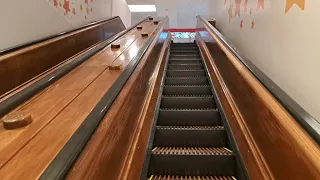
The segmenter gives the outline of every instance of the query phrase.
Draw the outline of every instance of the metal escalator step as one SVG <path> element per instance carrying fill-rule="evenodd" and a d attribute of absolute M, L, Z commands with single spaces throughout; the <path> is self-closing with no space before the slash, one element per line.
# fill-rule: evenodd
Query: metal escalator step
<path fill-rule="evenodd" d="M 188 77 L 166 77 L 165 80 L 165 85 L 208 85 L 208 79 L 206 77 L 202 76 L 192 76 Z"/>
<path fill-rule="evenodd" d="M 197 47 L 197 45 L 195 44 L 171 44 L 170 48 L 171 46 L 171 48 L 174 47 Z"/>
<path fill-rule="evenodd" d="M 197 45 L 193 42 L 188 42 L 186 43 L 171 43 L 172 46 L 176 46 L 174 45 L 179 46 L 187 46 L 191 45 L 195 46 Z"/>
<path fill-rule="evenodd" d="M 157 126 L 155 135 L 154 146 L 161 147 L 171 146 L 178 147 L 225 147 L 227 144 L 227 136 L 223 126 Z"/>
<path fill-rule="evenodd" d="M 163 108 L 192 108 L 197 109 L 206 108 L 215 109 L 216 107 L 213 96 L 163 96 L 162 98 L 160 107 Z"/>
<path fill-rule="evenodd" d="M 184 176 L 166 175 L 153 175 L 149 177 L 148 180 L 236 180 L 236 178 L 232 176 Z"/>
<path fill-rule="evenodd" d="M 196 61 L 194 60 L 198 61 L 201 61 L 201 58 L 199 57 L 169 57 L 169 62 L 174 60 L 178 60 L 191 61 Z"/>
<path fill-rule="evenodd" d="M 198 54 L 177 54 L 171 53 L 169 57 L 172 58 L 182 58 L 189 59 L 196 58 L 200 58 L 200 55 Z"/>
<path fill-rule="evenodd" d="M 150 163 L 150 174 L 158 175 L 162 175 L 167 174 L 179 176 L 230 176 L 234 175 L 235 171 L 235 158 L 233 152 L 225 148 L 196 147 L 155 147 L 152 152 Z"/>
<path fill-rule="evenodd" d="M 167 70 L 167 71 L 166 75 L 169 76 L 206 76 L 206 74 L 204 70 L 195 70 L 189 69 L 191 70 Z"/>
<path fill-rule="evenodd" d="M 212 95 L 212 93 L 211 89 L 209 85 L 165 85 L 163 89 L 163 94 L 166 95 Z"/>
<path fill-rule="evenodd" d="M 192 50 L 186 49 L 179 49 L 177 50 L 172 50 L 170 51 L 172 55 L 173 54 L 199 54 L 199 51 L 195 49 L 190 49 Z"/>
<path fill-rule="evenodd" d="M 182 43 L 184 44 L 171 44 L 170 48 L 171 46 L 171 48 L 174 47 L 197 47 L 197 45 L 195 44 L 190 44 L 192 43 L 188 44 Z"/>
<path fill-rule="evenodd" d="M 173 46 L 172 48 L 171 46 L 171 51 L 176 50 L 197 50 L 198 52 L 198 48 L 195 46 L 184 46 L 186 47 L 182 46 Z"/>
<path fill-rule="evenodd" d="M 170 108 L 172 109 L 160 109 L 159 112 L 157 123 L 158 126 L 217 126 L 221 125 L 221 121 L 219 112 L 215 109 L 184 109 L 174 108 L 176 109 Z"/>
<path fill-rule="evenodd" d="M 152 149 L 152 154 L 157 155 L 212 155 L 210 156 L 217 155 L 233 155 L 233 152 L 230 150 L 224 147 L 217 147 L 219 148 L 211 147 L 156 147 Z"/>
<path fill-rule="evenodd" d="M 201 60 L 170 60 L 169 59 L 168 64 L 201 64 L 202 66 Z"/>
<path fill-rule="evenodd" d="M 168 67 L 169 70 L 178 70 L 191 69 L 198 70 L 202 70 L 204 69 L 202 65 L 200 64 L 183 64 L 175 65 L 169 64 Z"/>

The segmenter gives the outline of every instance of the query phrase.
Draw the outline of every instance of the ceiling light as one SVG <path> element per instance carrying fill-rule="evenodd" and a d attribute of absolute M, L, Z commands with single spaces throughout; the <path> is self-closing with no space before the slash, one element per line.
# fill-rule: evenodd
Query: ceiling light
<path fill-rule="evenodd" d="M 156 12 L 156 8 L 155 5 L 128 5 L 131 12 Z"/>

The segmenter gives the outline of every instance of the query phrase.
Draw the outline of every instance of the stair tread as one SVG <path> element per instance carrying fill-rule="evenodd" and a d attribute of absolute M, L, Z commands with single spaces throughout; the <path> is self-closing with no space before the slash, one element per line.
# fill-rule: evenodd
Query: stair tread
<path fill-rule="evenodd" d="M 198 60 L 189 61 L 179 60 L 171 60 L 173 61 L 169 61 L 169 65 L 175 65 L 184 64 L 188 64 L 201 65 L 200 61 L 199 63 Z"/>
<path fill-rule="evenodd" d="M 211 87 L 208 85 L 164 85 L 164 87 Z"/>
<path fill-rule="evenodd" d="M 213 96 L 199 95 L 200 96 L 192 95 L 177 95 L 173 96 L 162 96 L 161 107 L 172 108 L 215 108 L 216 106 Z"/>
<path fill-rule="evenodd" d="M 210 156 L 217 155 L 223 155 L 227 156 L 234 155 L 232 151 L 224 147 L 218 147 L 220 148 L 212 147 L 156 147 L 152 149 L 152 154 L 159 155 L 212 155 Z"/>
<path fill-rule="evenodd" d="M 167 65 L 173 66 L 171 65 L 182 66 L 188 65 L 187 66 L 193 65 L 197 65 L 202 66 L 202 64 L 200 63 L 190 63 L 186 62 L 187 63 L 174 64 L 170 63 Z"/>
<path fill-rule="evenodd" d="M 205 70 L 193 69 L 169 69 L 166 71 L 203 71 Z"/>
<path fill-rule="evenodd" d="M 213 108 L 160 108 L 160 111 L 211 111 L 218 112 L 218 110 Z"/>
<path fill-rule="evenodd" d="M 224 127 L 225 126 L 158 126 L 155 128 L 159 129 L 174 130 L 225 130 Z"/>
<path fill-rule="evenodd" d="M 161 97 L 168 98 L 213 98 L 213 95 L 164 95 Z"/>
<path fill-rule="evenodd" d="M 218 110 L 214 108 L 179 108 L 176 107 L 172 108 L 160 107 L 159 112 L 158 123 L 156 123 L 160 126 L 217 126 L 221 125 L 220 115 Z"/>
<path fill-rule="evenodd" d="M 235 180 L 237 179 L 233 176 L 186 176 L 168 175 L 152 175 L 147 179 L 150 180 L 170 180 L 174 179 L 183 180 Z"/>
<path fill-rule="evenodd" d="M 183 58 L 172 58 L 174 59 L 170 58 L 169 57 L 169 62 L 172 61 L 201 61 L 200 57 L 198 58 L 189 59 L 191 58 L 187 59 Z"/>
<path fill-rule="evenodd" d="M 183 76 L 185 77 L 177 76 L 166 76 L 166 79 L 207 79 L 207 77 L 205 76 Z"/>

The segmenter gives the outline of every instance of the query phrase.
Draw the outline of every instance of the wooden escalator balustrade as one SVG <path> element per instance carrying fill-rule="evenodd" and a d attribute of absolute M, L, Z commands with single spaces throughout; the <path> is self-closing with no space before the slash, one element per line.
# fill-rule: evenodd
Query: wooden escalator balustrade
<path fill-rule="evenodd" d="M 0 85 L 0 100 L 2 95 L 27 82 L 44 72 L 77 54 L 112 37 L 126 28 L 119 17 L 114 17 L 109 19 L 91 24 L 74 30 L 62 33 L 40 40 L 9 49 L 0 52 Z"/>
<path fill-rule="evenodd" d="M 319 179 L 320 175 L 320 150 L 319 146 L 305 130 L 300 125 L 297 121 L 279 102 L 237 57 L 219 37 L 211 25 L 204 19 L 204 18 L 198 17 L 198 26 L 199 30 L 196 37 L 196 41 L 200 47 L 203 54 L 217 94 L 222 105 L 222 108 L 230 126 L 250 179 L 258 180 L 263 179 L 288 179 L 292 180 L 311 179 Z"/>
<path fill-rule="evenodd" d="M 158 86 L 159 79 L 162 80 L 160 75 L 163 70 L 163 65 L 162 60 L 164 55 L 167 51 L 167 47 L 170 40 L 167 32 L 162 32 L 167 25 L 168 20 L 166 19 L 159 22 L 159 29 L 154 36 L 156 37 L 139 63 L 118 96 L 115 100 L 110 109 L 87 145 L 67 178 L 72 179 L 139 179 L 142 168 L 148 137 L 150 130 L 150 121 L 146 120 L 153 116 L 153 112 L 152 108 L 155 104 L 154 94 L 157 94 Z"/>
<path fill-rule="evenodd" d="M 28 126 L 11 131 L 5 130 L 2 126 L 0 129 L 0 136 L 4 137 L 0 147 L 0 179 L 32 179 L 39 178 L 60 151 L 81 125 L 84 120 L 105 93 L 109 91 L 112 86 L 119 78 L 123 72 L 118 70 L 113 71 L 108 68 L 110 64 L 121 64 L 124 69 L 139 52 L 145 50 L 142 48 L 150 38 L 141 38 L 141 32 L 133 28 L 117 39 L 114 44 L 120 44 L 120 48 L 116 49 L 111 49 L 111 45 L 104 48 L 47 88 L 36 94 L 32 98 L 25 102 L 8 114 L 21 111 L 31 114 L 34 121 Z M 152 23 L 143 20 L 136 25 L 143 26 L 145 30 L 151 34 L 155 31 L 157 26 Z"/>

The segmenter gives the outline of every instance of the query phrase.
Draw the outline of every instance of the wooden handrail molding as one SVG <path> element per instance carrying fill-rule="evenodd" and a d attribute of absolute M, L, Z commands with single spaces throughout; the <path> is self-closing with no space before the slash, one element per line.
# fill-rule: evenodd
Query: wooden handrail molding
<path fill-rule="evenodd" d="M 196 39 L 204 58 L 223 112 L 227 120 L 237 144 L 240 153 L 250 179 L 258 180 L 263 179 L 318 179 L 320 176 L 320 149 L 318 143 L 306 132 L 292 115 L 287 110 L 267 89 L 245 65 L 212 30 L 213 26 L 206 22 L 203 17 L 198 17 L 198 29 Z"/>

